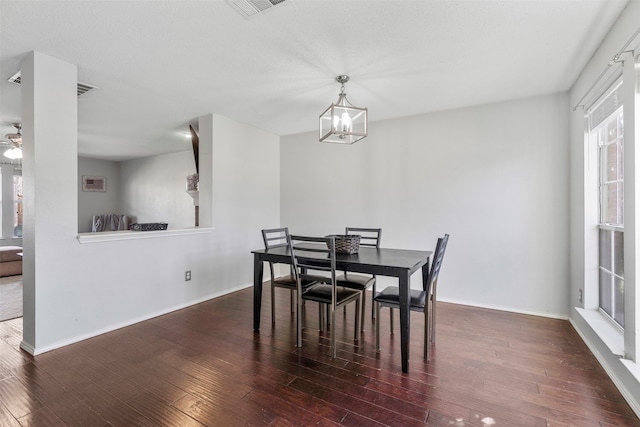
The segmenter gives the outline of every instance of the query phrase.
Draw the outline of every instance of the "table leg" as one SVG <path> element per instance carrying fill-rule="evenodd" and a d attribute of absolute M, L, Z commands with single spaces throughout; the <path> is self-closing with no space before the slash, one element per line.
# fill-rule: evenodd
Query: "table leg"
<path fill-rule="evenodd" d="M 260 326 L 261 306 L 262 291 L 263 271 L 264 268 L 263 263 L 258 254 L 254 254 L 254 317 L 253 321 L 254 325 L 254 331 L 259 331 Z"/>
<path fill-rule="evenodd" d="M 399 298 L 400 306 L 399 310 L 400 314 L 401 349 L 402 369 L 403 374 L 408 372 L 409 347 L 410 335 L 410 276 L 408 271 L 399 276 Z"/>

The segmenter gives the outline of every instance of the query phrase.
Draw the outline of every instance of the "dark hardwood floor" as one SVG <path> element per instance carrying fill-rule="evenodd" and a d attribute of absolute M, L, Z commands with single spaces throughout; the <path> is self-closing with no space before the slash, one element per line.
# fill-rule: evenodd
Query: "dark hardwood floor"
<path fill-rule="evenodd" d="M 639 420 L 568 322 L 438 302 L 437 341 L 428 364 L 422 360 L 422 315 L 412 312 L 412 339 L 409 374 L 401 374 L 399 336 L 388 334 L 389 310 L 382 310 L 382 351 L 376 354 L 373 325 L 369 323 L 358 344 L 353 342 L 353 308 L 337 324 L 339 351 L 335 360 L 329 356 L 329 339 L 317 331 L 317 310 L 311 303 L 307 310 L 303 349 L 295 349 L 295 331 L 287 291 L 276 289 L 278 312 L 275 328 L 270 327 L 269 292 L 265 286 L 261 332 L 253 334 L 251 288 L 34 357 L 20 351 L 22 319 L 0 323 L 0 426 L 224 426 L 257 425 L 284 426 L 304 425 L 381 426 L 640 426 Z"/>

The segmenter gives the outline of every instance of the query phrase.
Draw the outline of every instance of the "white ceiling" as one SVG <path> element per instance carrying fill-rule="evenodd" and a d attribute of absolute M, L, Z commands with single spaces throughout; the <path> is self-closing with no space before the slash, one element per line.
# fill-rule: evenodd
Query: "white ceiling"
<path fill-rule="evenodd" d="M 317 130 L 319 114 L 338 97 L 339 85 L 334 79 L 339 73 L 352 76 L 345 89 L 352 104 L 367 107 L 372 121 L 569 90 L 628 0 L 290 0 L 246 20 L 223 0 L 123 1 L 21 1 L 0 0 L 0 136 L 12 131 L 11 122 L 20 120 L 20 86 L 6 82 L 29 51 L 35 50 L 78 66 L 78 80 L 100 88 L 78 98 L 79 151 L 82 155 L 116 160 L 190 148 L 190 142 L 183 136 L 191 119 L 213 112 L 279 135 Z"/>

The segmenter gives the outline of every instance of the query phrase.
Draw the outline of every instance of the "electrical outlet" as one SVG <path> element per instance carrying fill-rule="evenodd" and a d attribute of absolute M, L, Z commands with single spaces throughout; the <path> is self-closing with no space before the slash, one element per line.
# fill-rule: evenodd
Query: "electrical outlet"
<path fill-rule="evenodd" d="M 191 270 L 187 270 L 189 271 L 185 271 L 185 281 L 190 281 L 191 279 Z"/>
<path fill-rule="evenodd" d="M 581 304 L 583 301 L 583 294 L 582 289 L 579 289 L 578 292 L 578 299 Z"/>

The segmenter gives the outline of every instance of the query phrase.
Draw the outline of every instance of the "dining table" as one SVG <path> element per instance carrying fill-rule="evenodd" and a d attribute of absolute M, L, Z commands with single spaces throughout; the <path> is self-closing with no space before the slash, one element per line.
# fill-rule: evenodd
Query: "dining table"
<path fill-rule="evenodd" d="M 400 305 L 399 311 L 400 323 L 402 372 L 407 373 L 409 364 L 410 318 L 410 298 L 411 276 L 416 272 L 421 271 L 423 282 L 428 278 L 429 262 L 433 251 L 385 248 L 377 248 L 361 246 L 356 254 L 336 253 L 336 270 L 398 278 Z M 292 264 L 291 256 L 287 245 L 264 249 L 253 250 L 254 260 L 254 306 L 253 321 L 254 331 L 259 331 L 260 327 L 264 262 L 273 262 L 285 264 Z"/>

